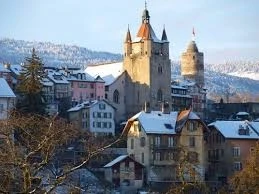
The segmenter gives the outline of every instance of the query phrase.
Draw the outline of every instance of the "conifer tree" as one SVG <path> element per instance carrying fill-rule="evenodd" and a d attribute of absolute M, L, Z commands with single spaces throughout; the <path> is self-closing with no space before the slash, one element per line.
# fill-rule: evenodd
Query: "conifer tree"
<path fill-rule="evenodd" d="M 17 104 L 17 110 L 23 113 L 32 113 L 41 114 L 41 115 L 45 114 L 45 105 L 42 93 L 42 88 L 43 86 L 42 81 L 44 77 L 44 71 L 43 64 L 41 60 L 37 55 L 34 48 L 33 48 L 32 52 L 32 56 L 30 57 L 25 58 L 25 62 L 23 66 L 22 65 L 22 70 L 20 75 L 19 78 L 19 83 L 17 89 L 19 93 L 19 96 Z"/>

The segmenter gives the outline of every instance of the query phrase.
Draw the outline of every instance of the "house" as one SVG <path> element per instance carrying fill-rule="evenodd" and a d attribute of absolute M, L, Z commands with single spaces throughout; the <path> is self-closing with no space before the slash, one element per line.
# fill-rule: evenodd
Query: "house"
<path fill-rule="evenodd" d="M 1 64 L 0 62 L 0 78 L 4 78 L 12 89 L 13 84 L 12 86 L 12 80 L 11 71 L 9 70 L 10 66 L 10 64 Z"/>
<path fill-rule="evenodd" d="M 129 156 L 127 155 L 121 155 L 104 166 L 105 170 L 105 179 L 111 183 L 116 187 L 125 187 L 137 189 L 141 188 L 143 186 L 144 178 L 144 168 L 143 164 L 140 163 L 135 160 Z"/>
<path fill-rule="evenodd" d="M 71 84 L 71 89 L 72 93 L 71 97 L 73 102 L 76 103 L 80 103 L 84 101 L 91 100 L 99 100 L 104 99 L 105 95 L 104 92 L 104 81 L 99 75 L 95 78 L 91 76 L 85 72 L 81 70 L 77 70 L 71 71 L 67 70 L 69 71 L 66 74 L 67 79 Z"/>
<path fill-rule="evenodd" d="M 180 111 L 188 109 L 192 104 L 192 96 L 188 94 L 188 88 L 184 86 L 179 85 L 175 82 L 173 82 L 171 86 L 172 105 L 172 111 Z"/>
<path fill-rule="evenodd" d="M 4 78 L 0 78 L 0 120 L 9 118 L 8 117 L 8 111 L 10 111 L 15 105 L 15 99 L 16 97 L 12 90 Z"/>
<path fill-rule="evenodd" d="M 174 182 L 179 181 L 178 172 L 180 161 L 184 158 L 191 166 L 195 173 L 186 173 L 186 180 L 205 180 L 206 160 L 206 148 L 205 135 L 207 131 L 207 127 L 197 115 L 190 110 L 186 110 L 181 112 L 171 112 L 166 104 L 163 106 L 161 111 L 151 111 L 147 102 L 144 111 L 140 112 L 128 120 L 123 132 L 123 133 L 127 135 L 127 150 L 129 155 L 137 161 L 145 166 L 146 170 L 146 178 L 149 183 Z"/>
<path fill-rule="evenodd" d="M 221 181 L 226 182 L 228 178 L 236 172 L 241 170 L 245 164 L 245 162 L 249 156 L 253 151 L 254 146 L 259 139 L 259 122 L 240 121 L 234 120 L 236 121 L 216 121 L 208 125 L 210 132 L 207 138 L 208 142 L 207 146 L 208 152 L 208 179 L 214 181 Z"/>
<path fill-rule="evenodd" d="M 87 101 L 77 105 L 76 106 L 71 108 L 67 111 L 68 113 L 69 121 L 75 124 L 75 126 L 83 131 L 87 130 L 91 132 L 95 135 L 115 135 L 115 124 L 114 120 L 115 108 L 109 104 L 106 100 L 96 100 L 92 101 Z"/>

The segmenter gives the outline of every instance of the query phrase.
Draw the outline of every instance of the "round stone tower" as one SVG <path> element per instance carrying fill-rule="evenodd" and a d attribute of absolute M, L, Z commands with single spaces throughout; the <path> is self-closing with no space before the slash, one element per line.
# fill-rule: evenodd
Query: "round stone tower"
<path fill-rule="evenodd" d="M 189 79 L 194 81 L 199 85 L 203 87 L 204 85 L 204 56 L 202 52 L 199 52 L 198 48 L 194 40 L 192 40 L 189 44 L 187 48 L 186 52 L 183 53 L 181 57 L 181 75 L 185 77 L 183 78 Z"/>

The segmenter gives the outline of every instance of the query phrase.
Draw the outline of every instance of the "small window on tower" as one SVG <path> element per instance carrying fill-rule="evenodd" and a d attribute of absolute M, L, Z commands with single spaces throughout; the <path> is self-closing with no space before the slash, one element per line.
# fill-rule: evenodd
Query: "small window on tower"
<path fill-rule="evenodd" d="M 195 60 L 195 56 L 193 56 L 193 60 Z"/>

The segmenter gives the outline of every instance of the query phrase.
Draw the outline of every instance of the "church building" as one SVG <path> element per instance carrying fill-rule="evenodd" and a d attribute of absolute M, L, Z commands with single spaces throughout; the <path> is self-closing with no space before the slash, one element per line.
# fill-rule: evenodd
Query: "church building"
<path fill-rule="evenodd" d="M 93 76 L 100 75 L 105 82 L 105 97 L 116 109 L 116 122 L 124 121 L 143 109 L 146 102 L 152 110 L 160 110 L 163 103 L 171 104 L 171 66 L 169 56 L 169 42 L 166 33 L 165 28 L 163 29 L 161 39 L 158 39 L 150 23 L 150 17 L 149 12 L 145 6 L 141 20 L 141 24 L 137 33 L 136 37 L 132 37 L 129 28 L 126 34 L 126 38 L 124 44 L 124 49 L 123 62 L 121 63 L 104 64 L 96 65 L 90 65 L 86 68 L 86 72 Z"/>

